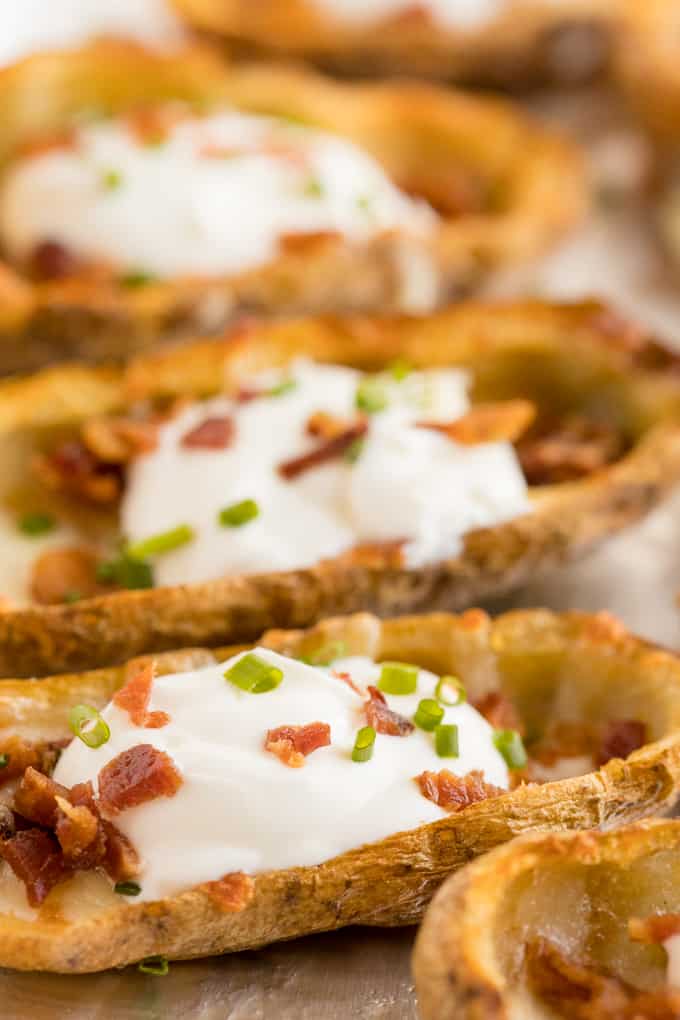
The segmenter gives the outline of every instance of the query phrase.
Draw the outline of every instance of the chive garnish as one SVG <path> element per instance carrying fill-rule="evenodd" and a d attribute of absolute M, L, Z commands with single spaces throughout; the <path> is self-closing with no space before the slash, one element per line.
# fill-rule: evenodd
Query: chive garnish
<path fill-rule="evenodd" d="M 0 769 L 5 769 L 8 765 L 10 760 L 10 756 L 6 753 L 2 753 L 0 756 Z"/>
<path fill-rule="evenodd" d="M 138 896 L 141 892 L 141 886 L 137 883 L 133 881 L 122 881 L 115 884 L 114 888 L 114 892 L 123 896 Z"/>
<path fill-rule="evenodd" d="M 353 761 L 359 763 L 368 761 L 373 757 L 376 735 L 376 731 L 372 726 L 367 726 L 362 728 L 357 732 L 354 745 L 351 756 Z"/>
<path fill-rule="evenodd" d="M 371 212 L 372 204 L 372 199 L 367 195 L 359 195 L 356 200 L 357 208 L 361 211 L 367 213 Z"/>
<path fill-rule="evenodd" d="M 335 641 L 322 646 L 316 651 L 306 656 L 300 656 L 298 659 L 308 665 L 315 666 L 328 666 L 334 661 L 344 657 L 347 653 L 347 647 L 344 641 Z"/>
<path fill-rule="evenodd" d="M 108 725 L 96 709 L 83 703 L 71 709 L 69 716 L 69 726 L 74 735 L 91 748 L 98 748 L 107 742 L 110 737 L 110 730 Z"/>
<path fill-rule="evenodd" d="M 346 462 L 353 465 L 358 461 L 363 451 L 365 444 L 365 438 L 360 437 L 354 440 L 348 447 L 343 455 Z"/>
<path fill-rule="evenodd" d="M 416 725 L 425 731 L 432 732 L 441 722 L 444 717 L 444 709 L 435 699 L 422 699 L 419 703 L 415 714 L 413 720 Z"/>
<path fill-rule="evenodd" d="M 394 380 L 398 382 L 401 382 L 410 375 L 413 370 L 411 364 L 405 359 L 401 358 L 397 358 L 388 365 L 388 370 Z"/>
<path fill-rule="evenodd" d="M 30 512 L 23 515 L 19 521 L 19 529 L 25 534 L 32 537 L 36 537 L 48 533 L 54 529 L 56 525 L 56 520 L 51 514 L 43 512 Z"/>
<path fill-rule="evenodd" d="M 297 380 L 293 378 L 289 378 L 283 380 L 279 383 L 268 390 L 266 394 L 270 397 L 279 397 L 287 394 L 293 391 L 297 388 L 298 384 Z"/>
<path fill-rule="evenodd" d="M 510 729 L 511 730 L 495 730 L 493 737 L 493 741 L 496 748 L 502 756 L 510 769 L 521 769 L 526 766 L 528 759 L 522 738 L 518 731 Z"/>
<path fill-rule="evenodd" d="M 324 193 L 324 189 L 321 180 L 315 176 L 310 176 L 307 181 L 304 187 L 304 196 L 317 199 L 322 197 Z"/>
<path fill-rule="evenodd" d="M 73 604 L 81 600 L 83 596 L 81 591 L 74 589 L 66 592 L 63 598 L 64 603 L 69 604 Z"/>
<path fill-rule="evenodd" d="M 257 656 L 253 653 L 248 653 L 241 658 L 223 674 L 225 678 L 243 691 L 254 694 L 266 693 L 275 689 L 282 683 L 284 677 L 282 670 Z"/>
<path fill-rule="evenodd" d="M 459 678 L 454 676 L 442 676 L 438 682 L 435 689 L 435 698 L 442 704 L 449 707 L 454 707 L 463 703 L 467 700 L 467 694 L 465 686 Z"/>
<path fill-rule="evenodd" d="M 377 413 L 385 409 L 388 404 L 388 395 L 384 383 L 380 380 L 371 376 L 362 378 L 357 388 L 355 399 L 357 409 L 369 414 Z"/>
<path fill-rule="evenodd" d="M 130 590 L 138 590 L 151 588 L 154 584 L 153 571 L 151 566 L 148 562 L 131 558 L 123 552 L 119 557 L 106 561 L 101 562 L 97 565 L 96 574 L 98 580 L 104 582 L 111 582 L 123 588 Z"/>
<path fill-rule="evenodd" d="M 169 971 L 169 963 L 166 957 L 162 956 L 152 956 L 138 963 L 138 970 L 142 973 L 157 976 L 166 976 Z"/>
<path fill-rule="evenodd" d="M 191 542 L 195 536 L 194 529 L 189 525 L 183 524 L 174 528 L 129 545 L 126 550 L 127 556 L 135 560 L 143 560 L 173 551 Z"/>
<path fill-rule="evenodd" d="M 442 724 L 436 726 L 434 730 L 436 754 L 440 757 L 450 757 L 454 758 L 459 756 L 458 726 L 454 724 Z"/>
<path fill-rule="evenodd" d="M 151 283 L 155 282 L 156 278 L 153 274 L 142 270 L 130 270 L 119 277 L 119 283 L 124 287 L 130 289 L 135 289 L 143 287 Z"/>
<path fill-rule="evenodd" d="M 416 692 L 418 679 L 418 666 L 396 662 L 386 662 L 381 664 L 381 671 L 378 683 L 378 688 L 385 693 L 396 695 L 409 695 Z"/>
<path fill-rule="evenodd" d="M 221 526 L 230 528 L 243 526 L 258 517 L 260 512 L 258 504 L 253 499 L 248 499 L 233 504 L 221 510 L 218 515 L 218 521 Z"/>
<path fill-rule="evenodd" d="M 109 169 L 104 172 L 101 179 L 102 187 L 107 191 L 115 191 L 122 185 L 123 177 L 119 170 Z"/>

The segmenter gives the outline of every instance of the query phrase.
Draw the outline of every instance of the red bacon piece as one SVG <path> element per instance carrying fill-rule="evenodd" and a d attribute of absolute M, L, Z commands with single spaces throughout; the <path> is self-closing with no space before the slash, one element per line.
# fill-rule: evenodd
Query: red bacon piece
<path fill-rule="evenodd" d="M 48 281 L 62 279 L 74 275 L 80 267 L 79 259 L 62 243 L 55 240 L 47 239 L 35 245 L 30 256 L 30 271 L 40 281 Z"/>
<path fill-rule="evenodd" d="M 400 737 L 409 735 L 415 728 L 412 722 L 389 708 L 386 699 L 380 690 L 371 685 L 368 689 L 369 699 L 365 706 L 365 712 L 368 724 L 378 733 Z"/>
<path fill-rule="evenodd" d="M 112 823 L 105 819 L 101 819 L 102 828 L 106 838 L 105 853 L 102 864 L 105 870 L 114 882 L 129 880 L 137 876 L 140 870 L 140 861 L 136 850 L 127 837 Z"/>
<path fill-rule="evenodd" d="M 28 767 L 33 767 L 37 769 L 50 769 L 56 760 L 56 751 L 52 745 L 38 745 L 19 737 L 12 737 L 2 742 L 0 746 L 0 753 L 6 756 L 7 762 L 0 770 L 0 787 L 10 781 L 22 776 Z"/>
<path fill-rule="evenodd" d="M 100 771 L 98 779 L 100 806 L 105 813 L 112 815 L 158 798 L 174 796 L 182 785 L 183 779 L 170 757 L 164 752 L 148 744 L 139 744 L 121 753 L 113 759 Z"/>
<path fill-rule="evenodd" d="M 473 707 L 496 729 L 513 729 L 524 735 L 525 729 L 524 724 L 516 708 L 507 696 L 499 691 L 491 691 L 481 698 L 472 702 Z"/>
<path fill-rule="evenodd" d="M 216 416 L 208 418 L 185 434 L 180 442 L 183 447 L 195 449 L 224 449 L 230 446 L 233 442 L 236 430 L 233 418 L 226 416 L 220 417 Z"/>
<path fill-rule="evenodd" d="M 330 745 L 331 741 L 331 733 L 329 724 L 319 722 L 315 722 L 305 725 L 285 725 L 268 731 L 266 737 L 264 746 L 265 750 L 276 755 L 283 764 L 293 768 L 302 767 L 305 763 L 305 758 L 318 748 Z"/>
<path fill-rule="evenodd" d="M 286 480 L 290 481 L 295 479 L 305 472 L 340 456 L 357 440 L 365 436 L 368 430 L 368 423 L 364 421 L 358 421 L 333 438 L 324 442 L 308 453 L 281 463 L 278 467 L 279 474 Z"/>
<path fill-rule="evenodd" d="M 446 768 L 437 772 L 425 771 L 415 778 L 424 797 L 446 810 L 452 812 L 457 812 L 476 802 L 499 796 L 507 791 L 484 782 L 482 771 L 474 770 L 461 777 L 455 775 Z"/>
<path fill-rule="evenodd" d="M 614 758 L 626 758 L 634 751 L 643 746 L 646 740 L 646 725 L 638 720 L 612 720 L 605 725 L 596 754 L 596 760 L 599 767 Z"/>
<path fill-rule="evenodd" d="M 46 828 L 54 829 L 57 819 L 58 808 L 56 797 L 68 798 L 69 790 L 49 777 L 39 772 L 34 767 L 28 767 L 25 772 L 16 791 L 14 801 L 14 810 L 24 818 Z"/>
<path fill-rule="evenodd" d="M 242 872 L 234 872 L 226 875 L 216 881 L 204 883 L 201 887 L 220 910 L 226 913 L 234 913 L 241 912 L 253 899 L 255 887 L 254 879 Z"/>
<path fill-rule="evenodd" d="M 128 713 L 133 725 L 144 728 L 155 729 L 162 728 L 170 722 L 170 716 L 162 711 L 149 712 L 148 708 L 154 676 L 154 662 L 150 661 L 142 665 L 113 696 L 113 702 L 120 708 Z"/>
<path fill-rule="evenodd" d="M 353 691 L 357 694 L 363 697 L 364 693 L 360 687 L 354 682 L 349 672 L 332 670 L 331 675 L 344 683 Z"/>
<path fill-rule="evenodd" d="M 13 836 L 0 844 L 0 854 L 20 881 L 25 885 L 28 901 L 32 907 L 39 907 L 53 887 L 69 875 L 69 870 L 58 844 L 51 834 L 41 829 L 32 828 L 19 831 Z"/>

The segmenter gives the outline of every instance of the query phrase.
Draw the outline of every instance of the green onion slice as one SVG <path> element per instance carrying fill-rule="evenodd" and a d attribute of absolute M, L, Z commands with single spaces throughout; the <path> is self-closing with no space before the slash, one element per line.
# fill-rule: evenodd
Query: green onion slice
<path fill-rule="evenodd" d="M 293 378 L 287 378 L 271 388 L 266 392 L 269 397 L 280 397 L 294 391 L 297 388 L 298 384 L 297 380 Z"/>
<path fill-rule="evenodd" d="M 122 286 L 129 289 L 136 289 L 141 288 L 155 282 L 156 278 L 153 274 L 142 270 L 130 270 L 119 277 L 119 281 Z"/>
<path fill-rule="evenodd" d="M 110 730 L 108 725 L 96 709 L 83 703 L 71 709 L 69 716 L 69 725 L 72 732 L 90 748 L 98 748 L 107 742 L 110 737 Z"/>
<path fill-rule="evenodd" d="M 19 521 L 19 530 L 26 535 L 33 537 L 44 535 L 52 531 L 56 525 L 56 520 L 51 514 L 42 512 L 30 512 L 22 516 Z"/>
<path fill-rule="evenodd" d="M 251 499 L 247 499 L 227 506 L 218 513 L 218 521 L 221 526 L 226 527 L 240 527 L 253 520 L 259 516 L 260 510 L 257 502 Z"/>
<path fill-rule="evenodd" d="M 319 178 L 315 176 L 310 176 L 304 186 L 303 192 L 306 197 L 319 199 L 323 196 L 324 192 L 323 184 Z"/>
<path fill-rule="evenodd" d="M 401 382 L 410 375 L 413 369 L 410 363 L 405 358 L 398 358 L 389 363 L 388 370 L 393 379 L 398 382 Z"/>
<path fill-rule="evenodd" d="M 356 391 L 355 402 L 357 409 L 369 414 L 377 413 L 384 410 L 388 405 L 389 402 L 387 390 L 383 381 L 375 377 L 367 376 L 360 381 Z"/>
<path fill-rule="evenodd" d="M 224 677 L 240 689 L 246 692 L 254 694 L 266 693 L 275 689 L 282 683 L 284 675 L 282 670 L 257 656 L 253 653 L 248 653 L 241 658 L 224 673 Z"/>
<path fill-rule="evenodd" d="M 436 754 L 440 757 L 454 758 L 459 756 L 459 737 L 458 726 L 454 724 L 441 724 L 434 727 L 435 745 Z"/>
<path fill-rule="evenodd" d="M 2 753 L 0 756 L 0 769 L 5 769 L 8 765 L 10 760 L 10 756 L 6 753 Z"/>
<path fill-rule="evenodd" d="M 145 561 L 131 558 L 124 553 L 114 559 L 100 562 L 96 569 L 97 580 L 104 582 L 112 582 L 125 589 L 134 590 L 147 589 L 153 587 L 154 583 L 153 572 L 151 565 Z"/>
<path fill-rule="evenodd" d="M 328 666 L 336 660 L 347 656 L 347 647 L 345 642 L 339 641 L 335 641 L 323 645 L 317 650 L 305 656 L 300 656 L 298 659 L 308 665 L 315 666 Z"/>
<path fill-rule="evenodd" d="M 71 589 L 64 594 L 63 601 L 67 604 L 71 604 L 75 603 L 79 601 L 83 598 L 82 592 L 76 589 Z"/>
<path fill-rule="evenodd" d="M 372 726 L 367 726 L 360 729 L 357 733 L 354 746 L 352 752 L 352 761 L 360 763 L 368 761 L 373 757 L 376 735 L 376 731 Z"/>
<path fill-rule="evenodd" d="M 137 883 L 133 881 L 122 881 L 115 884 L 114 888 L 114 892 L 123 896 L 138 896 L 141 892 L 141 886 Z"/>
<path fill-rule="evenodd" d="M 164 554 L 175 550 L 191 542 L 195 536 L 194 530 L 190 525 L 182 524 L 177 527 L 132 544 L 128 546 L 126 552 L 128 557 L 137 560 L 145 560 L 151 557 Z"/>
<path fill-rule="evenodd" d="M 169 971 L 169 963 L 166 957 L 162 956 L 152 956 L 142 961 L 138 965 L 138 970 L 142 973 L 157 976 L 166 976 Z"/>
<path fill-rule="evenodd" d="M 419 671 L 417 666 L 396 662 L 386 662 L 381 664 L 381 672 L 377 687 L 383 692 L 395 695 L 407 695 L 416 693 Z"/>
<path fill-rule="evenodd" d="M 444 717 L 445 709 L 435 699 L 422 699 L 417 708 L 414 718 L 414 722 L 417 726 L 426 731 L 431 732 L 439 725 Z"/>
<path fill-rule="evenodd" d="M 464 703 L 467 699 L 467 692 L 465 686 L 459 678 L 454 676 L 442 676 L 438 682 L 435 691 L 435 698 L 442 704 L 448 707 L 454 707 Z"/>
<path fill-rule="evenodd" d="M 510 729 L 508 730 L 495 730 L 493 737 L 493 741 L 496 748 L 503 757 L 509 769 L 521 769 L 526 766 L 528 759 L 527 753 L 521 736 L 518 731 Z"/>
<path fill-rule="evenodd" d="M 120 171 L 113 169 L 109 169 L 102 174 L 102 180 L 101 178 L 102 187 L 107 191 L 115 191 L 122 185 L 123 177 Z"/>

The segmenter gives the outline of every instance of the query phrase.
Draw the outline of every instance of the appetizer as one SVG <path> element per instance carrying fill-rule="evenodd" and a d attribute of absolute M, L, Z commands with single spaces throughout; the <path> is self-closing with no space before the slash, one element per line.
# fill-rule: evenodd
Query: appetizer
<path fill-rule="evenodd" d="M 657 819 L 610 832 L 531 834 L 499 848 L 452 877 L 435 897 L 418 935 L 414 956 L 414 971 L 422 1020 L 501 1020 L 530 1017 L 540 1020 L 675 1020 L 680 1014 L 680 822 Z"/>
<path fill-rule="evenodd" d="M 680 476 L 679 384 L 673 356 L 598 306 L 517 305 L 460 305 L 427 319 L 333 319 L 244 326 L 228 335 L 133 360 L 125 369 L 56 368 L 0 386 L 3 469 L 0 492 L 6 548 L 0 575 L 0 591 L 7 599 L 0 617 L 0 672 L 12 676 L 84 668 L 170 647 L 251 639 L 268 626 L 303 626 L 332 613 L 368 609 L 389 615 L 409 609 L 463 607 L 582 553 L 651 509 Z"/>
<path fill-rule="evenodd" d="M 369 615 L 332 619 L 309 631 L 269 632 L 255 647 L 181 651 L 136 660 L 125 667 L 35 681 L 0 681 L 3 808 L 0 817 L 0 966 L 82 973 L 154 958 L 141 966 L 167 968 L 167 960 L 232 951 L 353 924 L 392 925 L 414 923 L 442 879 L 472 857 L 532 828 L 608 825 L 668 807 L 675 801 L 680 766 L 680 664 L 674 656 L 632 638 L 612 617 L 539 611 L 508 614 L 494 621 L 477 609 L 456 618 L 442 614 L 381 622 Z"/>
<path fill-rule="evenodd" d="M 334 69 L 365 74 L 406 73 L 466 81 L 499 83 L 513 87 L 541 78 L 583 79 L 599 69 L 607 56 L 609 32 L 618 0 L 451 0 L 425 0 L 419 3 L 401 0 L 262 0 L 255 4 L 242 0 L 173 0 L 178 11 L 198 28 L 220 36 L 239 51 L 309 58 Z"/>
<path fill-rule="evenodd" d="M 261 66 L 228 68 L 205 51 L 193 50 L 177 55 L 152 53 L 131 45 L 103 42 L 78 51 L 37 56 L 0 73 L 0 253 L 0 371 L 26 369 L 69 354 L 92 359 L 118 357 L 163 337 L 213 331 L 244 314 L 349 309 L 425 309 L 479 283 L 497 265 L 537 254 L 579 218 L 587 189 L 579 154 L 506 103 L 409 84 L 362 86 L 336 83 L 299 70 Z"/>

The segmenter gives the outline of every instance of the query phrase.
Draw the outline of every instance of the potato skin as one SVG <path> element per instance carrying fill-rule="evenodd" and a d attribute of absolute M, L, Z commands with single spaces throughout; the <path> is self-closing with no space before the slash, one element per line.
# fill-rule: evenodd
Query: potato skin
<path fill-rule="evenodd" d="M 650 0 L 642 5 L 636 0 L 623 0 L 621 25 L 615 50 L 614 68 L 616 77 L 634 113 L 638 115 L 659 142 L 677 150 L 680 145 L 680 43 L 677 36 L 680 31 L 680 9 L 674 0 Z"/>
<path fill-rule="evenodd" d="M 342 640 L 350 653 L 412 661 L 442 670 L 460 669 L 468 682 L 471 698 L 495 683 L 508 690 L 517 683 L 528 705 L 539 674 L 557 692 L 566 675 L 586 699 L 588 718 L 618 710 L 609 700 L 620 676 L 634 692 L 639 711 L 664 721 L 652 730 L 653 741 L 623 761 L 617 760 L 586 776 L 541 786 L 523 786 L 499 799 L 479 803 L 441 821 L 358 848 L 318 866 L 265 873 L 255 877 L 255 897 L 241 914 L 222 914 L 205 893 L 194 889 L 174 898 L 147 904 L 124 904 L 68 924 L 53 906 L 37 922 L 21 921 L 0 914 L 0 966 L 79 973 L 123 965 L 156 953 L 179 959 L 259 947 L 275 941 L 355 924 L 393 926 L 417 922 L 435 891 L 452 870 L 521 833 L 551 829 L 605 828 L 668 808 L 675 801 L 680 777 L 680 662 L 674 655 L 634 638 L 608 616 L 534 611 L 511 612 L 493 620 L 477 609 L 455 618 L 442 613 L 382 622 L 366 614 L 328 620 L 307 631 L 273 631 L 263 636 L 262 643 L 285 654 L 304 655 Z M 124 680 L 123 668 L 109 668 L 86 674 L 49 678 L 42 681 L 0 681 L 0 732 L 48 734 L 52 740 L 65 730 L 69 705 L 82 698 L 99 707 Z M 160 673 L 190 668 L 212 653 L 188 650 L 157 657 Z M 574 662 L 574 669 L 535 670 L 537 661 Z M 221 661 L 235 652 L 233 647 L 213 653 Z M 532 679 L 523 681 L 525 664 Z"/>

